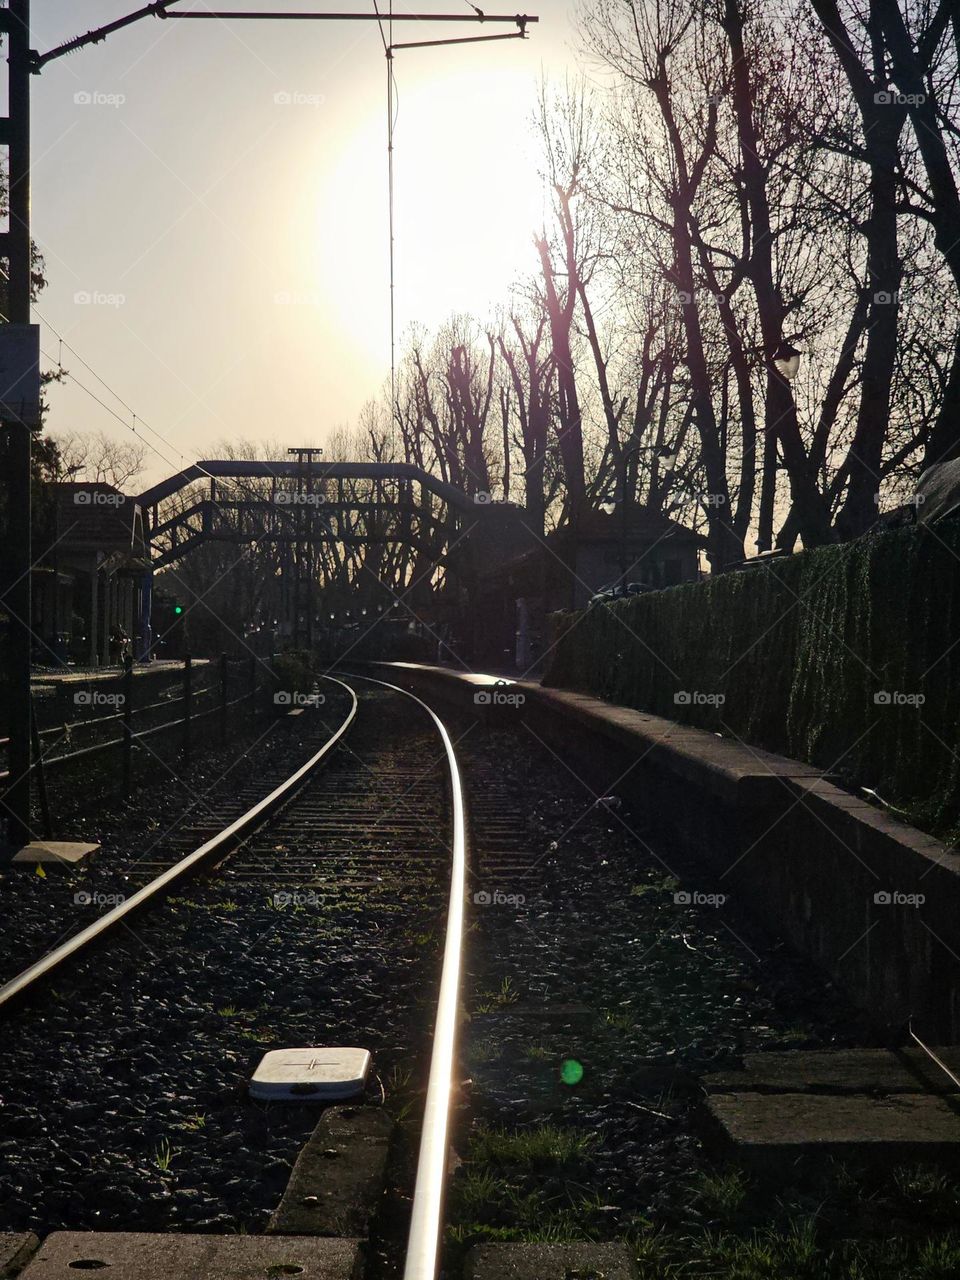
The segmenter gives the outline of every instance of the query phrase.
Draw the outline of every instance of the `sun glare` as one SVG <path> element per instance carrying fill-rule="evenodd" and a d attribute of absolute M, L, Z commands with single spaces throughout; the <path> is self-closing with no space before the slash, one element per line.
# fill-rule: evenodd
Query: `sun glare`
<path fill-rule="evenodd" d="M 413 321 L 430 329 L 455 312 L 469 312 L 483 318 L 509 297 L 511 286 L 534 267 L 532 234 L 543 221 L 543 203 L 532 122 L 538 82 L 533 69 L 481 69 L 425 75 L 398 61 L 398 107 L 395 137 L 395 217 L 396 317 L 398 339 Z M 345 134 L 341 151 L 317 192 L 317 286 L 353 340 L 380 359 L 389 360 L 388 239 L 385 102 L 376 113 L 372 108 L 355 131 Z"/>

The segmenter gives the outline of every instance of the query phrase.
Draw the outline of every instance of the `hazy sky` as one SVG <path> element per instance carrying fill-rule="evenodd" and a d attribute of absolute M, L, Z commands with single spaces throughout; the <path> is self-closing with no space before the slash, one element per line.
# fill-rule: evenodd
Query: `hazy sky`
<path fill-rule="evenodd" d="M 205 455 L 224 437 L 277 438 L 285 444 L 322 443 L 332 426 L 354 422 L 363 403 L 378 392 L 389 370 L 385 62 L 377 24 L 165 22 L 148 18 L 99 44 L 51 64 L 33 82 L 33 234 L 45 256 L 49 284 L 39 302 L 43 349 L 56 366 L 60 346 L 50 324 L 133 411 L 166 438 L 150 456 L 149 480 Z M 398 114 L 396 135 L 397 333 L 414 320 L 433 327 L 456 309 L 484 313 L 505 296 L 512 279 L 535 266 L 529 237 L 543 215 L 530 122 L 540 76 L 561 77 L 575 66 L 575 41 L 570 0 L 531 0 L 529 11 L 541 15 L 528 40 L 397 52 Z M 139 7 L 137 0 L 33 0 L 33 46 L 41 51 Z M 124 430 L 105 410 L 69 381 L 50 390 L 49 430 Z M 215 0 L 183 0 L 182 9 L 369 9 L 371 0 Z M 63 351 L 63 366 L 129 421 L 130 415 L 73 353 Z M 472 33 L 473 27 L 396 25 L 395 41 Z M 469 12 L 465 0 L 413 0 L 395 11 Z M 515 12 L 515 6 L 487 4 L 488 12 Z"/>

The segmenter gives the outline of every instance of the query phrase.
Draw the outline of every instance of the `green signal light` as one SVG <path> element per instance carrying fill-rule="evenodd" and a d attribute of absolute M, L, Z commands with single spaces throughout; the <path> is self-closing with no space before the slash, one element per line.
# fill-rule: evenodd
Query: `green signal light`
<path fill-rule="evenodd" d="M 178 604 L 174 606 L 174 611 L 173 609 L 174 614 L 178 616 L 183 613 L 183 606 Z"/>
<path fill-rule="evenodd" d="M 560 1076 L 563 1083 L 569 1086 L 575 1086 L 582 1082 L 584 1075 L 584 1067 L 580 1062 L 574 1059 L 565 1059 L 561 1065 L 560 1072 Z"/>

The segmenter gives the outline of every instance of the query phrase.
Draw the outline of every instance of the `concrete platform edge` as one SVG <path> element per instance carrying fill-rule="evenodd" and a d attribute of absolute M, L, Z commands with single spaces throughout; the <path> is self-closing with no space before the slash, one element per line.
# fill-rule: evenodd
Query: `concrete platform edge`
<path fill-rule="evenodd" d="M 635 761 L 617 789 L 628 800 L 632 794 L 661 820 L 716 888 L 734 896 L 747 915 L 809 957 L 875 1022 L 879 1034 L 900 1037 L 909 1019 L 929 1043 L 954 1044 L 960 1042 L 960 949 L 955 940 L 955 921 L 960 918 L 960 854 L 836 785 L 813 767 L 577 692 L 542 687 L 533 681 L 510 681 L 504 691 L 523 694 L 522 708 L 476 704 L 475 694 L 493 688 L 500 678 L 411 663 L 372 663 L 362 669 L 449 707 L 480 715 L 488 725 L 520 723 L 568 759 L 576 759 L 586 782 L 601 794 Z"/>

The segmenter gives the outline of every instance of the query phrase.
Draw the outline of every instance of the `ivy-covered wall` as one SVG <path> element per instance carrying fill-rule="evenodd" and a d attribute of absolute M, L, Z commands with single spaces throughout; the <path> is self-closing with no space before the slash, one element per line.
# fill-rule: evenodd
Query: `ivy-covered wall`
<path fill-rule="evenodd" d="M 935 527 L 889 530 L 852 543 L 810 551 L 757 568 L 555 617 L 558 636 L 544 683 L 578 690 L 729 736 L 819 766 L 848 785 L 871 787 L 921 827 L 951 838 L 960 831 L 960 520 Z"/>

